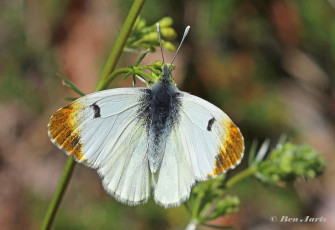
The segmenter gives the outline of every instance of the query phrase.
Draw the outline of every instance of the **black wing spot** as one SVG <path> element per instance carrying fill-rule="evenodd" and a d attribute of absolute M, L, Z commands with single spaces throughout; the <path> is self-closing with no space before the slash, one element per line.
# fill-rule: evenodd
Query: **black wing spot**
<path fill-rule="evenodd" d="M 214 123 L 215 119 L 214 117 L 212 118 L 208 121 L 207 130 L 210 131 L 211 131 L 213 123 Z"/>
<path fill-rule="evenodd" d="M 94 112 L 94 118 L 102 117 L 101 116 L 100 111 L 100 107 L 98 105 L 94 104 L 92 104 L 92 105 Z"/>
<path fill-rule="evenodd" d="M 74 137 L 74 138 L 72 142 L 72 147 L 75 148 L 76 146 L 80 141 L 79 137 L 78 136 Z"/>

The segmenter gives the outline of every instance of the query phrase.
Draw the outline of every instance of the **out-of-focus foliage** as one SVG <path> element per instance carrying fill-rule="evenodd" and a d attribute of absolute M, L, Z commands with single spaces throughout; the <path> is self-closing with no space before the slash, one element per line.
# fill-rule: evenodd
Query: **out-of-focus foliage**
<path fill-rule="evenodd" d="M 267 186 L 252 178 L 242 181 L 223 196 L 233 198 L 225 204 L 237 204 L 236 195 L 240 200 L 239 212 L 212 221 L 213 225 L 236 225 L 242 229 L 335 229 L 331 222 L 301 225 L 274 223 L 269 222 L 269 215 L 313 216 L 322 215 L 329 218 L 335 215 L 331 205 L 334 192 L 333 167 L 335 113 L 334 102 L 335 50 L 335 12 L 333 0 L 308 1 L 304 0 L 251 0 L 171 1 L 147 0 L 141 12 L 143 28 L 149 27 L 162 17 L 169 16 L 173 19 L 178 41 L 186 25 L 191 25 L 191 30 L 180 53 L 175 62 L 176 68 L 173 74 L 181 89 L 204 98 L 223 109 L 242 130 L 248 150 L 252 140 L 269 138 L 274 141 L 283 133 L 288 133 L 294 143 L 307 143 L 323 155 L 329 168 L 319 180 L 297 181 L 293 187 Z M 92 88 L 131 4 L 132 0 L 82 0 L 38 1 L 2 0 L 0 4 L 0 176 L 1 191 L 0 220 L 2 229 L 38 229 L 64 165 L 65 156 L 54 148 L 48 140 L 45 127 L 51 114 L 58 108 L 67 103 L 62 99 L 73 95 L 62 86 L 57 75 L 65 76 L 86 93 Z M 74 176 L 56 219 L 54 229 L 168 229 L 183 228 L 190 217 L 183 207 L 166 210 L 161 209 L 151 201 L 146 205 L 130 208 L 117 203 L 104 192 L 94 171 L 77 165 Z M 304 147 L 298 148 L 287 145 L 287 150 L 295 156 L 304 156 L 295 159 L 307 166 L 322 166 L 322 160 L 317 164 L 307 164 L 314 151 Z M 120 66 L 132 65 L 137 58 L 136 54 L 122 55 Z M 247 155 L 240 166 L 226 175 L 227 180 L 246 167 Z M 124 86 L 131 86 L 131 80 L 124 82 L 121 77 L 114 82 Z M 160 58 L 160 53 L 151 61 L 149 53 L 143 62 L 151 63 Z M 142 42 L 136 49 L 147 49 L 146 43 Z M 290 169 L 297 175 L 296 166 L 288 163 Z M 286 154 L 275 159 L 294 159 Z M 272 172 L 263 172 L 267 179 L 272 178 Z M 279 180 L 286 178 L 287 174 L 279 173 Z M 198 186 L 213 186 L 205 183 Z M 294 190 L 297 182 L 300 189 Z M 281 169 L 277 164 L 275 170 Z M 297 169 L 304 167 L 299 164 Z"/>
<path fill-rule="evenodd" d="M 41 111 L 43 104 L 40 95 L 47 91 L 47 84 L 48 78 L 45 78 L 44 81 L 40 81 L 40 76 L 43 75 L 47 77 L 52 73 L 55 73 L 57 67 L 53 61 L 52 54 L 48 50 L 48 42 L 43 31 L 39 31 L 34 28 L 39 23 L 25 18 L 31 15 L 25 15 L 23 5 L 17 1 L 2 1 L 0 4 L 0 88 L 0 100 L 5 101 L 18 100 L 22 106 L 26 106 L 37 111 Z"/>
<path fill-rule="evenodd" d="M 237 211 L 240 203 L 239 198 L 235 196 L 228 195 L 224 196 L 224 192 L 225 190 L 223 184 L 224 174 L 214 179 L 200 183 L 193 188 L 192 191 L 191 196 L 188 202 L 187 207 L 191 215 L 192 220 L 195 220 L 196 225 L 202 224 L 208 221 L 224 215 L 228 215 Z"/>
<path fill-rule="evenodd" d="M 280 183 L 278 182 L 290 183 L 294 182 L 298 177 L 302 177 L 308 179 L 314 178 L 318 175 L 324 171 L 325 166 L 325 162 L 315 150 L 305 145 L 297 146 L 291 143 L 287 143 L 283 145 L 278 145 L 276 149 L 274 149 L 266 160 L 262 162 L 257 166 L 258 170 L 257 176 L 263 181 L 269 183 Z"/>
<path fill-rule="evenodd" d="M 226 195 L 226 192 L 234 185 L 244 179 L 251 176 L 255 176 L 266 184 L 280 185 L 283 184 L 292 184 L 300 178 L 311 179 L 322 173 L 325 168 L 325 163 L 323 158 L 313 149 L 305 145 L 298 146 L 291 143 L 285 143 L 279 142 L 274 150 L 268 151 L 269 146 L 269 142 L 265 141 L 255 156 L 255 147 L 251 149 L 250 153 L 249 167 L 240 172 L 226 181 L 224 175 L 208 181 L 200 183 L 193 188 L 187 207 L 191 215 L 192 219 L 189 223 L 195 226 L 205 224 L 209 221 L 218 217 L 228 215 L 238 211 L 240 203 L 239 197 L 234 195 Z"/>

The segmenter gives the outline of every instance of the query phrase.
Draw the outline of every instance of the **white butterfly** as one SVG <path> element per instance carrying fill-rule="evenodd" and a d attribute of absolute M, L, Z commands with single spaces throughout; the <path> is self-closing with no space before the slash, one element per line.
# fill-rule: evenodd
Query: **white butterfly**
<path fill-rule="evenodd" d="M 51 118 L 48 128 L 50 138 L 53 143 L 77 161 L 97 170 L 102 179 L 105 190 L 121 202 L 130 205 L 136 205 L 144 203 L 148 200 L 152 190 L 155 202 L 166 208 L 179 205 L 189 197 L 191 189 L 195 182 L 212 178 L 239 164 L 242 158 L 244 149 L 243 137 L 240 131 L 224 112 L 212 104 L 200 98 L 178 90 L 173 81 L 171 73 L 172 65 L 163 64 L 162 73 L 158 81 L 148 88 L 121 88 L 102 91 L 83 96 L 55 113 Z M 186 28 L 183 40 L 186 35 L 189 27 Z"/>

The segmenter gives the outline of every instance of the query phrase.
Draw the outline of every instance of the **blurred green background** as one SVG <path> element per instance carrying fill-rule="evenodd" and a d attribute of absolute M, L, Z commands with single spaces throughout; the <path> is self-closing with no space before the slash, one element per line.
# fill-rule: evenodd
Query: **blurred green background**
<path fill-rule="evenodd" d="M 253 179 L 246 180 L 236 186 L 230 193 L 240 195 L 241 203 L 240 211 L 234 215 L 214 220 L 212 224 L 237 226 L 241 229 L 324 229 L 335 230 L 335 183 L 334 179 L 335 119 L 334 83 L 335 65 L 335 0 L 329 0 L 207 0 L 170 1 L 147 0 L 140 15 L 151 24 L 166 16 L 172 16 L 176 30 L 180 36 L 187 25 L 191 25 L 191 30 L 175 62 L 174 78 L 180 89 L 204 98 L 223 109 L 240 128 L 246 141 L 247 153 L 252 141 L 270 138 L 274 144 L 283 133 L 296 143 L 306 143 L 320 152 L 327 162 L 326 172 L 320 177 L 310 181 L 300 180 L 291 188 L 265 186 Z M 67 157 L 49 142 L 46 126 L 51 115 L 60 107 L 66 105 L 65 97 L 76 96 L 72 91 L 63 86 L 57 74 L 67 77 L 86 93 L 92 92 L 103 65 L 132 2 L 128 0 L 57 0 L 44 1 L 0 0 L 0 223 L 1 229 L 39 229 L 49 202 L 57 185 Z M 107 195 L 96 172 L 78 164 L 56 218 L 53 229 L 183 229 L 191 218 L 183 206 L 166 210 L 158 206 L 151 200 L 146 205 L 135 207 L 124 206 Z M 271 216 L 303 217 L 307 216 L 328 218 L 325 223 L 274 223 L 269 220 Z M 140 54 L 124 53 L 119 63 L 121 67 L 135 63 Z M 148 54 L 143 62 L 148 64 L 161 59 L 160 52 Z M 114 81 L 113 87 L 131 86 L 131 80 L 123 81 L 121 77 Z M 173 53 L 165 52 L 166 59 L 171 60 Z M 243 162 L 232 174 L 245 166 Z"/>

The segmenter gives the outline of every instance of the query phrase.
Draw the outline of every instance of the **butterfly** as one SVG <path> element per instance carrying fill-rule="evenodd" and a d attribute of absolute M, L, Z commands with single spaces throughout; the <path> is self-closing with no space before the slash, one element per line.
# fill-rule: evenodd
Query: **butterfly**
<path fill-rule="evenodd" d="M 243 157 L 244 147 L 243 137 L 239 129 L 227 115 L 220 109 L 207 101 L 200 98 L 179 90 L 173 80 L 172 73 L 172 63 L 190 27 L 186 28 L 184 35 L 171 64 L 165 64 L 162 48 L 159 23 L 157 26 L 163 59 L 162 72 L 157 81 L 147 88 L 118 88 L 101 91 L 89 94 L 78 99 L 60 109 L 52 116 L 48 125 L 48 133 L 51 140 L 55 145 L 77 161 L 97 170 L 102 179 L 104 189 L 117 200 L 128 205 L 138 205 L 147 202 L 152 192 L 156 203 L 166 208 L 177 206 L 189 198 L 192 186 L 198 181 L 203 181 L 215 177 L 238 165 Z"/>

